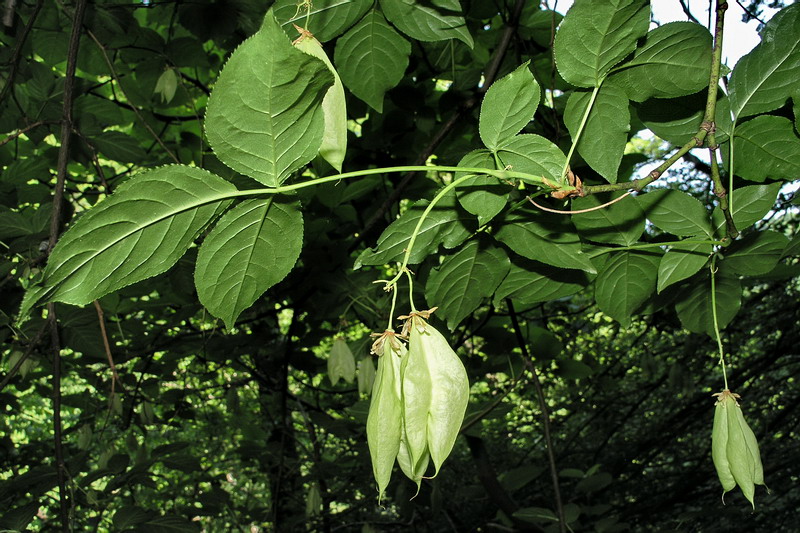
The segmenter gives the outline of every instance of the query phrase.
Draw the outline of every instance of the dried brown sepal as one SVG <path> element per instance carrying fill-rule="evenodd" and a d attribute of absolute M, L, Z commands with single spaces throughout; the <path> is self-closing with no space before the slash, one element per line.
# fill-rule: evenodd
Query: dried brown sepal
<path fill-rule="evenodd" d="M 376 338 L 371 347 L 370 353 L 381 357 L 384 353 L 385 344 L 387 340 L 394 351 L 399 351 L 402 345 L 401 336 L 392 330 L 386 330 L 381 333 L 371 333 L 370 337 Z"/>
<path fill-rule="evenodd" d="M 414 311 L 407 315 L 398 316 L 398 320 L 405 320 L 401 334 L 401 337 L 408 338 L 412 324 L 416 325 L 422 331 L 425 329 L 426 323 L 425 321 L 429 319 L 432 314 L 439 308 L 437 306 L 430 309 L 422 311 Z"/>

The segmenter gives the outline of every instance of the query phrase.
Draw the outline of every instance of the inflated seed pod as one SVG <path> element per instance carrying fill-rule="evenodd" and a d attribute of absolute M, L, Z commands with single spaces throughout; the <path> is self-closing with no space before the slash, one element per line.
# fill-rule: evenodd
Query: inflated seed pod
<path fill-rule="evenodd" d="M 715 409 L 715 422 L 712 434 L 712 457 L 725 493 L 738 485 L 749 502 L 754 507 L 755 484 L 764 484 L 763 467 L 761 461 L 759 448 L 754 434 L 746 422 L 737 400 L 739 396 L 726 389 L 722 392 L 714 395 L 719 397 Z M 731 484 L 731 478 L 736 482 Z"/>
<path fill-rule="evenodd" d="M 332 385 L 336 385 L 339 379 L 343 379 L 349 383 L 353 383 L 356 369 L 354 356 L 351 351 L 346 342 L 342 337 L 336 337 L 333 342 L 332 348 L 328 358 L 327 367 L 329 377 Z"/>
<path fill-rule="evenodd" d="M 328 58 L 320 42 L 308 31 L 295 25 L 300 37 L 293 42 L 296 48 L 323 61 L 334 76 L 334 83 L 325 94 L 322 105 L 324 117 L 325 127 L 322 144 L 319 153 L 330 165 L 340 172 L 345 155 L 347 142 L 347 120 L 345 95 L 342 83 L 333 65 Z"/>
<path fill-rule="evenodd" d="M 393 331 L 385 331 L 373 345 L 373 353 L 379 355 L 377 372 L 375 377 L 367 423 L 367 435 L 374 476 L 378 486 L 379 502 L 383 497 L 390 480 L 394 463 L 400 449 L 402 412 L 400 366 L 406 355 L 406 348 L 396 337 Z"/>
<path fill-rule="evenodd" d="M 409 337 L 409 352 L 403 375 L 403 398 L 405 433 L 413 466 L 418 466 L 427 449 L 435 468 L 434 477 L 438 472 L 441 466 L 452 450 L 462 424 L 469 398 L 469 383 L 464 365 L 441 333 L 425 321 L 433 310 L 412 314 L 409 319 L 411 323 L 407 329 Z M 420 445 L 424 437 L 425 446 Z"/>
<path fill-rule="evenodd" d="M 421 486 L 421 482 L 429 464 L 430 454 L 426 448 L 413 466 L 412 461 L 405 437 L 405 424 L 403 424 L 401 430 L 402 430 L 399 451 L 398 450 L 397 460 L 402 472 L 417 485 L 417 495 Z"/>
<path fill-rule="evenodd" d="M 737 485 L 731 472 L 727 457 L 727 444 L 728 440 L 727 419 L 727 409 L 722 402 L 717 402 L 715 406 L 715 411 L 712 435 L 712 459 L 720 481 L 723 487 L 723 494 L 733 489 Z"/>

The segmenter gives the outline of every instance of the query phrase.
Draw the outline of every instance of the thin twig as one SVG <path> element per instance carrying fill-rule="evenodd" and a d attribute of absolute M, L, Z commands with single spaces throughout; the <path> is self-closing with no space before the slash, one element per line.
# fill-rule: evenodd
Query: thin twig
<path fill-rule="evenodd" d="M 112 76 L 117 83 L 119 89 L 125 99 L 130 100 L 125 92 L 118 75 L 111 61 L 105 48 L 92 31 L 87 29 L 87 34 L 94 42 L 102 54 Z M 154 131 L 141 114 L 137 106 L 130 104 L 130 108 L 134 113 L 145 128 L 166 153 L 172 158 L 175 163 L 179 164 L 180 162 L 176 156 L 165 144 L 158 134 Z"/>
<path fill-rule="evenodd" d="M 13 87 L 24 45 L 38 15 L 44 4 L 44 0 L 38 0 L 30 17 L 21 34 L 18 38 L 9 63 L 11 67 L 7 76 L 5 85 L 0 93 L 0 105 L 3 102 Z"/>
<path fill-rule="evenodd" d="M 105 325 L 104 312 L 98 300 L 94 300 L 93 302 L 97 312 L 100 329 L 105 352 L 112 372 L 112 386 L 111 393 L 114 394 L 114 382 L 118 383 L 123 391 L 127 394 L 128 392 L 119 377 L 112 355 Z"/>
<path fill-rule="evenodd" d="M 54 124 L 58 122 L 54 121 L 47 120 L 49 121 L 38 121 L 31 124 L 12 133 L 8 134 L 8 136 L 0 141 L 0 146 L 3 146 L 8 143 L 22 135 L 40 126 L 50 124 Z"/>
<path fill-rule="evenodd" d="M 3 378 L 0 384 L 0 393 L 14 377 L 20 369 L 25 361 L 30 357 L 34 350 L 43 339 L 47 330 L 49 324 L 45 322 L 35 336 L 22 355 L 15 364 Z"/>
<path fill-rule="evenodd" d="M 524 365 L 528 368 L 532 375 L 539 405 L 541 410 L 544 436 L 548 458 L 549 466 L 554 493 L 556 510 L 559 521 L 559 529 L 561 533 L 566 533 L 566 523 L 560 488 L 551 432 L 549 414 L 543 389 L 538 373 L 527 348 L 527 343 L 524 337 L 511 299 L 506 298 L 509 314 L 518 344 L 522 353 Z"/>

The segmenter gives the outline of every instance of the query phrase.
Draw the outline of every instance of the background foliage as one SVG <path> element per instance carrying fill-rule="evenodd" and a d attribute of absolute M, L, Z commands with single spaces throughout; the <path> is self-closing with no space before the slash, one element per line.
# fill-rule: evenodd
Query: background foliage
<path fill-rule="evenodd" d="M 762 47 L 727 76 L 732 97 L 718 99 L 716 139 L 726 157 L 734 137 L 733 220 L 742 237 L 718 251 L 717 304 L 730 361 L 729 379 L 760 442 L 770 494 L 759 491 L 755 513 L 736 491 L 723 504 L 710 456 L 711 394 L 722 389 L 710 309 L 709 245 L 728 231 L 706 158 L 689 153 L 648 190 L 603 209 L 569 217 L 543 213 L 524 200 L 534 189 L 515 188 L 481 175 L 437 204 L 413 252 L 415 301 L 442 307 L 434 317 L 463 357 L 473 387 L 466 422 L 451 458 L 413 501 L 414 484 L 395 476 L 384 507 L 377 506 L 364 429 L 369 399 L 354 381 L 330 382 L 327 358 L 336 335 L 344 336 L 365 375 L 371 332 L 385 328 L 390 299 L 374 281 L 392 276 L 422 207 L 458 173 L 385 173 L 311 187 L 267 201 L 243 200 L 212 225 L 229 201 L 204 204 L 205 219 L 186 217 L 182 226 L 152 226 L 144 239 L 171 268 L 135 274 L 139 258 L 121 253 L 116 264 L 94 264 L 100 283 L 59 285 L 59 266 L 123 226 L 103 222 L 119 193 L 190 203 L 225 192 L 334 174 L 324 161 L 313 160 L 316 111 L 285 119 L 286 145 L 250 158 L 225 144 L 253 114 L 215 107 L 212 88 L 248 98 L 253 89 L 239 84 L 256 62 L 227 63 L 229 79 L 217 78 L 233 50 L 261 27 L 269 6 L 288 36 L 263 44 L 278 58 L 306 15 L 291 1 L 110 2 L 70 3 L 19 0 L 4 23 L 0 103 L 0 221 L 3 341 L 0 434 L 0 527 L 10 530 L 179 531 L 337 530 L 356 531 L 528 530 L 619 531 L 792 531 L 796 522 L 798 443 L 798 210 L 790 195 L 800 167 L 797 6 L 785 9 L 764 30 Z M 649 30 L 647 2 L 578 2 L 555 37 L 562 16 L 533 2 L 317 0 L 307 23 L 335 64 L 346 90 L 350 135 L 344 171 L 434 162 L 439 164 L 520 170 L 557 179 L 595 89 L 599 87 L 570 167 L 588 186 L 604 186 L 644 176 L 698 132 L 706 102 L 712 35 L 696 23 L 672 23 Z M 251 264 L 225 245 L 256 217 L 275 225 L 243 237 L 283 252 Z M 297 100 L 313 111 L 331 80 L 321 63 L 309 59 Z M 96 222 L 102 233 L 68 233 L 49 258 L 49 287 L 37 288 L 55 238 L 79 216 Z M 598 193 L 567 201 L 536 199 L 552 208 L 577 210 L 601 205 L 619 192 Z M 34 309 L 31 319 L 16 327 L 23 295 L 65 302 Z M 232 301 L 223 294 L 250 276 L 269 288 Z M 256 105 L 279 104 L 286 94 L 267 89 Z M 590 21 L 616 20 L 599 41 Z M 128 179 L 147 168 L 152 186 Z M 77 50 L 74 80 L 69 72 L 68 51 Z M 74 99 L 69 129 L 63 101 Z M 398 309 L 408 309 L 407 291 L 401 289 Z M 123 288 L 108 295 L 104 282 Z"/>

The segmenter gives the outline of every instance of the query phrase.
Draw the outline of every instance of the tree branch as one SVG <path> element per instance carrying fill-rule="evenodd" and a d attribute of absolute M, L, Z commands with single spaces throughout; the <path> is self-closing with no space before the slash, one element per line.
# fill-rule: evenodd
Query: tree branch
<path fill-rule="evenodd" d="M 53 207 L 47 253 L 51 252 L 57 241 L 60 233 L 63 203 L 73 121 L 72 109 L 74 97 L 75 73 L 82 26 L 87 0 L 78 0 L 73 16 L 72 28 L 69 40 L 64 88 L 60 143 L 57 168 L 56 184 L 53 200 Z M 53 359 L 53 415 L 56 467 L 59 489 L 60 519 L 62 532 L 70 531 L 68 498 L 66 487 L 66 469 L 63 452 L 62 441 L 61 400 L 61 377 L 60 340 L 54 302 L 47 303 L 48 321 L 51 334 L 51 347 Z"/>

